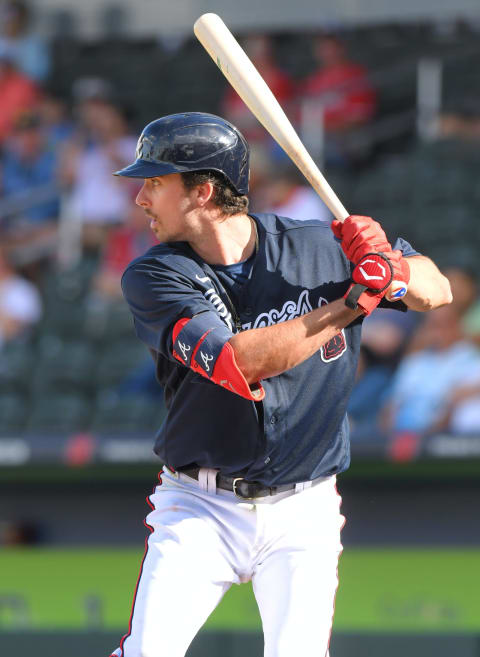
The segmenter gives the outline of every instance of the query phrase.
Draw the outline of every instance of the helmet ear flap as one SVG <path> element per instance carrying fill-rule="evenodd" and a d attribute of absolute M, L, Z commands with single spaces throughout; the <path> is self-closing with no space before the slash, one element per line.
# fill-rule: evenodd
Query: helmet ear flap
<path fill-rule="evenodd" d="M 238 195 L 248 194 L 249 176 L 249 145 L 237 128 L 223 118 L 208 113 L 192 112 L 165 116 L 150 123 L 145 127 L 137 142 L 136 159 L 134 163 L 115 173 L 115 175 L 146 178 L 191 171 L 211 170 L 223 175 Z"/>

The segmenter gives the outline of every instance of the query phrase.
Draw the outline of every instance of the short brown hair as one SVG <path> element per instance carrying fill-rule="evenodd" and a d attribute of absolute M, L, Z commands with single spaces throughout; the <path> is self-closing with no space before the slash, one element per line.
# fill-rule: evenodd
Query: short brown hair
<path fill-rule="evenodd" d="M 249 202 L 248 196 L 244 195 L 238 195 L 232 186 L 223 175 L 215 171 L 206 170 L 208 171 L 198 171 L 181 173 L 182 180 L 185 188 L 188 190 L 192 189 L 198 185 L 210 182 L 214 185 L 214 191 L 212 199 L 213 203 L 221 209 L 224 214 L 231 215 L 248 212 Z"/>

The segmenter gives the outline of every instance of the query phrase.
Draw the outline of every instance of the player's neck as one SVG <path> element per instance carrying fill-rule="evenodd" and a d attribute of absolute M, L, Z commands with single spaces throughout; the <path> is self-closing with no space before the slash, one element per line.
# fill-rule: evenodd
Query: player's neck
<path fill-rule="evenodd" d="M 255 221 L 246 214 L 238 214 L 233 216 L 229 216 L 206 224 L 204 232 L 188 244 L 203 260 L 209 264 L 229 265 L 243 261 L 252 255 L 256 247 L 257 234 Z"/>

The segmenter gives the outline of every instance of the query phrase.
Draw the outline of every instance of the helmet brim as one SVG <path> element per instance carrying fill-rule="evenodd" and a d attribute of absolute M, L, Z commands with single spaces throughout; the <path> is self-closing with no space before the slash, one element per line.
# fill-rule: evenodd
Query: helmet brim
<path fill-rule="evenodd" d="M 182 167 L 171 163 L 161 162 L 153 162 L 139 159 L 128 166 L 118 171 L 114 172 L 114 176 L 120 176 L 136 178 L 150 178 L 157 177 L 174 173 L 180 173 L 188 171 L 188 167 Z"/>

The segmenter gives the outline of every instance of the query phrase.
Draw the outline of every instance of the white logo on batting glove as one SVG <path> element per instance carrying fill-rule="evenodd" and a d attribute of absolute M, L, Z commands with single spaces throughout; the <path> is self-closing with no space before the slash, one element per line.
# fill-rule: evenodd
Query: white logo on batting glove
<path fill-rule="evenodd" d="M 367 259 L 369 260 L 364 260 L 362 264 L 371 263 L 376 264 L 382 271 L 383 276 L 371 275 L 367 274 L 363 268 L 363 266 L 360 266 L 359 268 L 365 280 L 383 280 L 385 277 L 386 269 L 385 271 L 385 267 L 378 262 L 379 261 Z"/>

